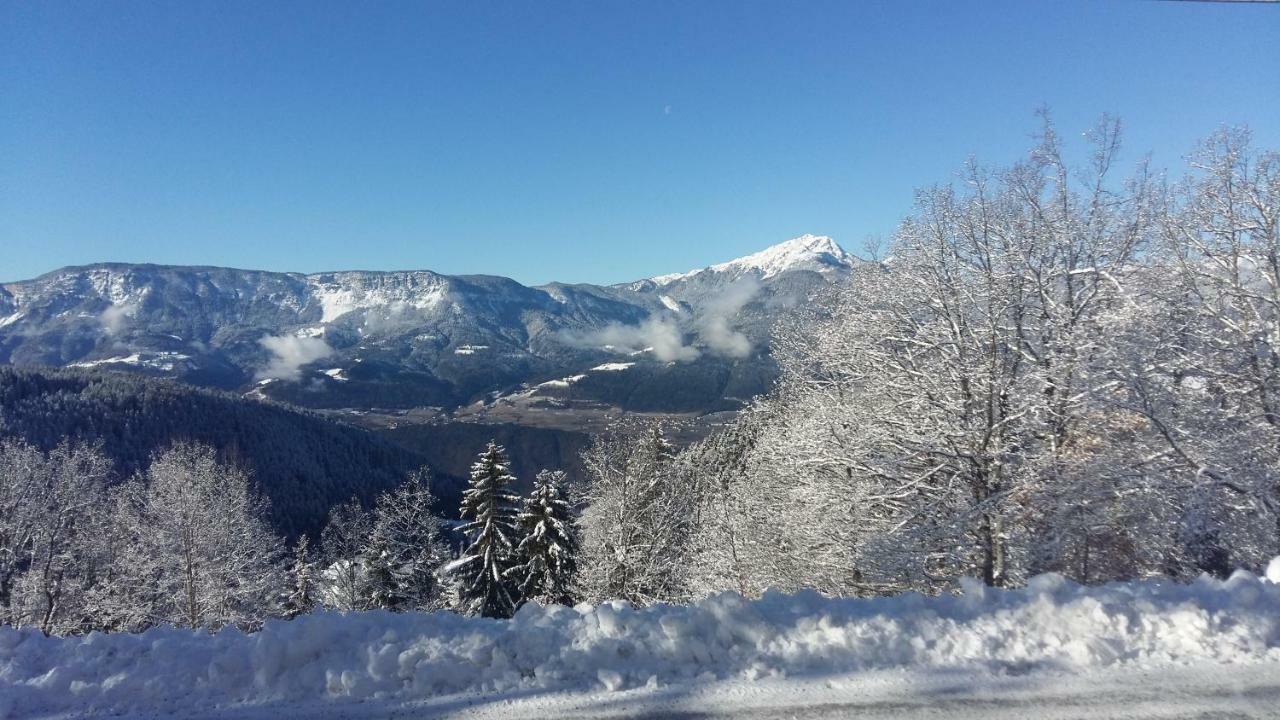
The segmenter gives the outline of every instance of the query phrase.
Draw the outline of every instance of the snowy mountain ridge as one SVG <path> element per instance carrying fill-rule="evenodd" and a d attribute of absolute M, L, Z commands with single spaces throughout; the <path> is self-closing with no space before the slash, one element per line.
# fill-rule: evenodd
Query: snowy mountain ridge
<path fill-rule="evenodd" d="M 810 270 L 820 272 L 851 268 L 856 262 L 855 258 L 846 252 L 831 237 L 805 234 L 746 256 L 688 272 L 665 274 L 648 279 L 660 286 L 690 278 L 705 272 L 740 274 L 750 272 L 756 272 L 763 280 L 791 270 Z"/>
<path fill-rule="evenodd" d="M 533 288 L 497 275 L 443 275 L 429 271 L 347 271 L 306 274 L 205 267 L 112 263 L 63 268 L 28 281 L 0 284 L 0 364 L 93 367 L 160 375 L 315 407 L 460 407 L 497 393 L 557 406 L 585 402 L 638 409 L 686 412 L 729 409 L 770 386 L 773 370 L 768 354 L 768 329 L 777 316 L 826 284 L 839 281 L 855 261 L 828 237 L 805 235 L 703 270 L 621 285 L 551 283 Z M 632 363 L 597 379 L 591 369 L 617 361 Z M 566 388 L 550 380 L 593 375 Z"/>

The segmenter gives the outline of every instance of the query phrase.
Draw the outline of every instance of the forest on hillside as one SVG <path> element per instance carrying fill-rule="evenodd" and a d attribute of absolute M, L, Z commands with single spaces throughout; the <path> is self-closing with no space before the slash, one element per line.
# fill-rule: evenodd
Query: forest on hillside
<path fill-rule="evenodd" d="M 153 455 L 179 440 L 207 444 L 251 473 L 256 487 L 269 501 L 271 526 L 289 538 L 305 533 L 318 535 L 331 506 L 355 496 L 367 503 L 425 463 L 423 457 L 362 429 L 336 423 L 307 412 L 276 403 L 248 401 L 236 395 L 133 374 L 95 370 L 0 366 L 0 437 L 20 439 L 48 452 L 62 443 L 96 445 L 111 461 L 113 478 L 118 482 L 146 468 Z M 456 503 L 459 481 L 444 475 L 436 479 L 435 491 Z"/>

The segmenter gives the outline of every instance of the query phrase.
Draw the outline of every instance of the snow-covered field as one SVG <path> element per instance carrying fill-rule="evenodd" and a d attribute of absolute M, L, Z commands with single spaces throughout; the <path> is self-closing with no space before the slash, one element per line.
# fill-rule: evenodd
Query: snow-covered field
<path fill-rule="evenodd" d="M 48 639 L 31 630 L 0 629 L 0 717 L 106 716 L 333 717 L 601 717 L 621 715 L 771 717 L 904 717 L 927 710 L 951 717 L 1195 717 L 1207 712 L 1246 717 L 1280 716 L 1280 562 L 1276 560 L 1263 579 L 1241 571 L 1226 581 L 1203 579 L 1188 585 L 1155 580 L 1085 588 L 1051 575 L 1034 578 L 1025 590 L 995 591 L 970 584 L 960 596 L 927 597 L 913 594 L 881 599 L 828 599 L 812 593 L 772 594 L 753 602 L 728 593 L 688 606 L 631 607 L 620 603 L 572 608 L 525 606 L 511 622 L 465 618 L 453 614 L 327 613 L 268 624 L 255 635 L 226 630 L 215 635 L 163 628 L 141 633 Z"/>

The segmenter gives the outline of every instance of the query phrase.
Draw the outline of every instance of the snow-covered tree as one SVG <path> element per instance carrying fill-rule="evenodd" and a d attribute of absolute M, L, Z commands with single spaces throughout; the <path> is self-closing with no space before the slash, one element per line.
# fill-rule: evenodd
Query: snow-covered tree
<path fill-rule="evenodd" d="M 108 564 L 101 543 L 106 516 L 102 509 L 112 464 L 94 448 L 64 443 L 46 454 L 17 440 L 0 441 L 0 621 L 18 625 L 33 625 L 46 634 L 78 632 L 92 628 L 95 617 L 93 590 Z"/>
<path fill-rule="evenodd" d="M 508 571 L 520 598 L 547 604 L 573 605 L 575 599 L 573 588 L 577 565 L 578 542 L 571 504 L 565 493 L 566 477 L 565 472 L 544 470 L 537 475 L 529 496 L 525 498 L 517 521 L 521 540 L 516 548 L 518 563 Z"/>
<path fill-rule="evenodd" d="M 298 539 L 293 548 L 290 570 L 291 585 L 285 604 L 285 609 L 288 616 L 293 617 L 311 612 L 317 604 L 317 593 L 314 562 L 311 556 L 309 537 L 303 535 Z"/>
<path fill-rule="evenodd" d="M 683 598 L 688 544 L 696 506 L 697 488 L 673 471 L 674 452 L 659 423 L 645 420 L 625 419 L 612 425 L 605 433 L 595 437 L 582 457 L 586 478 L 583 494 L 586 506 L 581 517 L 582 551 L 579 563 L 579 583 L 584 595 L 591 600 L 623 599 L 639 604 L 677 600 Z"/>
<path fill-rule="evenodd" d="M 460 514 L 465 523 L 458 529 L 468 537 L 469 543 L 458 559 L 446 565 L 445 572 L 456 585 L 460 612 L 487 617 L 511 617 L 519 602 L 509 571 L 516 563 L 515 546 L 519 533 L 516 523 L 519 498 L 506 489 L 516 480 L 509 470 L 509 461 L 502 447 L 491 441 L 472 467 L 469 487 L 463 493 Z"/>
<path fill-rule="evenodd" d="M 701 475 L 718 479 L 702 508 L 696 569 L 704 591 L 726 586 L 750 591 L 766 583 L 788 588 L 806 582 L 832 593 L 874 593 L 906 589 L 941 590 L 958 575 L 973 575 L 992 585 L 1015 584 L 1034 569 L 1055 566 L 1089 580 L 1149 572 L 1166 564 L 1169 521 L 1182 511 L 1152 424 L 1128 402 L 1128 376 L 1152 355 L 1135 340 L 1152 319 L 1147 266 L 1164 200 L 1143 169 L 1123 184 L 1108 180 L 1119 146 L 1119 124 L 1105 119 L 1090 135 L 1095 151 L 1084 171 L 1069 170 L 1051 124 L 1027 160 L 1004 171 L 968 167 L 962 187 L 936 187 L 919 193 L 917 213 L 903 223 L 882 261 L 861 264 L 850 282 L 807 304 L 776 332 L 773 349 L 782 373 L 775 390 L 743 422 L 758 424 L 739 442 L 712 438 L 728 456 L 699 445 Z M 1139 522 L 1145 505 L 1155 519 Z"/>
<path fill-rule="evenodd" d="M 1233 566 L 1259 567 L 1280 549 L 1280 152 L 1254 150 L 1247 129 L 1222 129 L 1202 144 L 1190 157 L 1192 173 L 1178 188 L 1160 217 L 1160 252 L 1151 258 L 1152 289 L 1146 301 L 1157 321 L 1147 323 L 1139 339 L 1145 350 L 1126 375 L 1126 407 L 1149 421 L 1162 446 L 1162 458 L 1177 469 L 1176 484 L 1182 488 L 1182 516 L 1175 521 L 1188 545 L 1186 561 L 1198 569 L 1223 573 Z"/>
<path fill-rule="evenodd" d="M 378 498 L 364 560 L 370 591 L 370 599 L 373 606 L 393 610 L 433 610 L 441 605 L 441 590 L 436 572 L 447 557 L 447 547 L 441 536 L 443 522 L 434 512 L 435 500 L 429 489 L 427 470 L 423 469 L 411 475 L 406 482 Z"/>
<path fill-rule="evenodd" d="M 327 607 L 345 611 L 364 610 L 371 606 L 371 591 L 365 560 L 373 524 L 372 515 L 353 497 L 347 502 L 332 508 L 321 538 L 324 570 L 321 575 L 320 601 Z"/>
<path fill-rule="evenodd" d="M 266 524 L 264 502 L 255 495 L 246 470 L 219 461 L 212 447 L 180 442 L 154 457 L 144 476 L 130 481 L 136 488 L 125 494 L 120 519 L 133 546 L 122 550 L 118 574 L 107 591 L 121 591 L 128 602 L 138 602 L 135 586 L 144 587 L 150 596 L 138 619 L 148 624 L 167 623 L 179 626 L 215 629 L 227 625 L 253 629 L 266 618 L 280 613 L 279 600 L 286 582 L 279 563 L 283 545 Z"/>

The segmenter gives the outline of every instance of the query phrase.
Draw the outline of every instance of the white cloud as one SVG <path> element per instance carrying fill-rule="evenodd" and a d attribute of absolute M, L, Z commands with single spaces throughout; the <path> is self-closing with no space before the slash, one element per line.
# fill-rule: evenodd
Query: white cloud
<path fill-rule="evenodd" d="M 113 304 L 104 310 L 99 317 L 104 329 L 108 334 L 113 336 L 117 335 L 124 329 L 126 322 L 136 314 L 136 307 L 128 304 Z"/>
<path fill-rule="evenodd" d="M 295 381 L 300 378 L 302 366 L 330 356 L 334 350 L 320 337 L 273 336 L 267 335 L 257 341 L 272 354 L 272 358 L 266 367 L 260 370 L 255 376 L 255 380 L 272 379 Z"/>
<path fill-rule="evenodd" d="M 750 356 L 752 344 L 747 337 L 730 326 L 730 321 L 760 291 L 760 282 L 754 276 L 746 275 L 735 282 L 721 294 L 703 306 L 697 325 L 699 339 L 714 353 L 738 358 Z"/>
<path fill-rule="evenodd" d="M 664 362 L 696 360 L 703 353 L 700 349 L 684 342 L 685 334 L 675 316 L 664 313 L 651 316 L 637 325 L 612 323 L 600 329 L 584 333 L 563 332 L 560 336 L 565 343 L 578 347 L 591 348 L 607 348 L 620 353 L 631 354 L 650 349 L 655 358 Z M 738 358 L 749 356 L 753 345 L 746 336 L 730 327 L 731 320 L 760 292 L 760 281 L 752 276 L 744 276 L 700 308 L 699 315 L 691 328 L 702 345 L 712 354 Z"/>
<path fill-rule="evenodd" d="M 636 352 L 651 348 L 656 359 L 665 362 L 695 360 L 701 353 L 695 348 L 684 344 L 682 331 L 674 320 L 659 316 L 651 316 L 638 325 L 627 325 L 615 323 L 591 332 L 566 334 L 562 336 L 568 344 L 580 347 L 594 347 L 611 346 L 617 352 Z"/>

